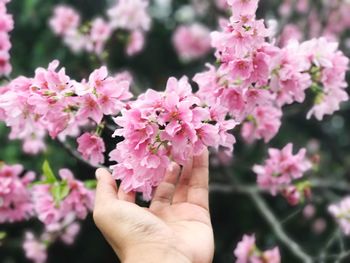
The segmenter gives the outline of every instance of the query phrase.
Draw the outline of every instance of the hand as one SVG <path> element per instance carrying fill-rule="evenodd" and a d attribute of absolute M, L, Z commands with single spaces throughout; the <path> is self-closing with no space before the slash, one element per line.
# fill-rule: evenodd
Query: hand
<path fill-rule="evenodd" d="M 158 262 L 173 262 L 180 263 L 184 262 L 201 263 L 212 262 L 214 250 L 213 234 L 209 212 L 208 191 L 208 151 L 206 150 L 203 154 L 190 160 L 183 168 L 179 180 L 180 167 L 173 163 L 169 168 L 164 180 L 158 187 L 149 208 L 143 208 L 135 204 L 135 193 L 126 193 L 121 189 L 117 189 L 115 182 L 109 172 L 104 169 L 97 169 L 96 176 L 98 180 L 94 213 L 94 221 L 116 253 L 123 262 L 139 263 Z"/>

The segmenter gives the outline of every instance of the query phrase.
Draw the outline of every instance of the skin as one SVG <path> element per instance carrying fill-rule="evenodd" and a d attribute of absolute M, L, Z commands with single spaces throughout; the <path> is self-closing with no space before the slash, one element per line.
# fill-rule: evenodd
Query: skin
<path fill-rule="evenodd" d="M 97 169 L 96 176 L 98 181 L 94 213 L 95 223 L 111 246 L 122 262 L 133 263 L 163 262 L 168 263 L 203 263 L 212 262 L 214 250 L 213 232 L 209 213 L 208 190 L 208 154 L 207 149 L 203 154 L 188 161 L 181 171 L 180 167 L 174 163 L 170 165 L 164 180 L 158 187 L 149 208 L 144 208 L 135 204 L 135 193 L 126 193 L 121 189 L 117 189 L 115 181 L 106 169 Z"/>

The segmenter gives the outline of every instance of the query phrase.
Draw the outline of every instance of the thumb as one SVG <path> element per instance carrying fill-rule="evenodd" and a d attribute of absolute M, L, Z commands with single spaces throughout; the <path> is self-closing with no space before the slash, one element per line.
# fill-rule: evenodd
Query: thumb
<path fill-rule="evenodd" d="M 95 209 L 102 206 L 108 202 L 108 201 L 117 199 L 117 188 L 115 180 L 113 179 L 111 174 L 106 169 L 100 168 L 96 171 L 97 185 L 96 190 L 95 205 Z"/>

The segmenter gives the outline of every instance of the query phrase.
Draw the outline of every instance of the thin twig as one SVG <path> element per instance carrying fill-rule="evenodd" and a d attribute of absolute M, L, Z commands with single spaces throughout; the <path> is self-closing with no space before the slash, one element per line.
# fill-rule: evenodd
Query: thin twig
<path fill-rule="evenodd" d="M 59 144 L 73 157 L 79 161 L 95 169 L 99 168 L 103 168 L 109 170 L 109 168 L 105 166 L 101 165 L 94 165 L 92 164 L 88 161 L 83 158 L 82 157 L 79 153 L 72 148 L 71 147 L 68 143 L 64 142 L 58 140 Z"/>
<path fill-rule="evenodd" d="M 270 226 L 276 236 L 290 251 L 294 255 L 300 259 L 305 263 L 313 263 L 312 257 L 305 252 L 295 241 L 288 236 L 279 221 L 273 213 L 270 208 L 267 204 L 263 199 L 259 193 L 253 191 L 249 193 L 249 194 L 254 203 L 262 215 L 266 220 Z"/>

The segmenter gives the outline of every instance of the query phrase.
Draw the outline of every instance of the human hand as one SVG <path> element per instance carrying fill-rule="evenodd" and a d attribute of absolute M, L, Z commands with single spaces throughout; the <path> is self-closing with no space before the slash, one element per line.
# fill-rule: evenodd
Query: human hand
<path fill-rule="evenodd" d="M 127 263 L 170 262 L 183 263 L 181 262 L 203 263 L 212 262 L 214 250 L 213 234 L 209 212 L 208 189 L 208 151 L 206 150 L 203 154 L 190 160 L 183 168 L 179 180 L 180 167 L 176 164 L 172 164 L 169 168 L 164 180 L 158 187 L 149 208 L 144 208 L 135 204 L 135 193 L 126 193 L 121 189 L 117 189 L 115 182 L 109 172 L 104 169 L 98 169 L 95 174 L 98 180 L 94 213 L 95 223 L 121 260 Z"/>

